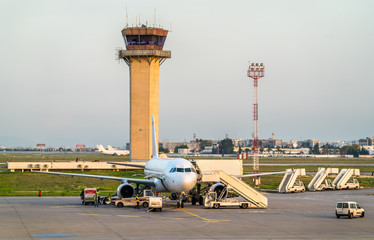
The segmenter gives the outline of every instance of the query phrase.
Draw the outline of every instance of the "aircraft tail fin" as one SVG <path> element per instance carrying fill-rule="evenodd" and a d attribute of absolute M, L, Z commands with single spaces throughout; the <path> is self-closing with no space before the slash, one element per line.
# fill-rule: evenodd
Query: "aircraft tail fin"
<path fill-rule="evenodd" d="M 157 144 L 156 131 L 155 126 L 154 117 L 152 114 L 152 158 L 158 158 L 158 151 Z"/>
<path fill-rule="evenodd" d="M 101 152 L 106 149 L 103 149 L 103 146 L 100 144 L 101 145 L 96 145 L 99 151 Z"/>
<path fill-rule="evenodd" d="M 114 151 L 115 150 L 111 145 L 107 145 L 108 150 L 110 151 Z"/>

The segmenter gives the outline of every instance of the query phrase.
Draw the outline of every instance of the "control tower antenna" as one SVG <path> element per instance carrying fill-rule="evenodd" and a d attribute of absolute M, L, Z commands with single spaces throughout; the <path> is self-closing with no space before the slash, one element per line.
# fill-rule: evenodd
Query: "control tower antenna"
<path fill-rule="evenodd" d="M 128 25 L 128 17 L 127 6 L 126 9 L 126 26 L 125 26 L 127 29 Z"/>
<path fill-rule="evenodd" d="M 252 78 L 254 81 L 254 92 L 253 115 L 254 127 L 253 136 L 253 146 L 252 150 L 253 154 L 253 172 L 254 174 L 259 173 L 259 159 L 258 155 L 259 151 L 258 128 L 258 79 L 264 77 L 264 67 L 263 63 L 251 63 L 248 70 L 248 77 Z M 260 177 L 258 176 L 253 179 L 254 186 L 258 188 L 260 185 Z"/>
<path fill-rule="evenodd" d="M 154 23 L 153 25 L 155 28 L 156 24 L 156 8 L 154 8 Z"/>

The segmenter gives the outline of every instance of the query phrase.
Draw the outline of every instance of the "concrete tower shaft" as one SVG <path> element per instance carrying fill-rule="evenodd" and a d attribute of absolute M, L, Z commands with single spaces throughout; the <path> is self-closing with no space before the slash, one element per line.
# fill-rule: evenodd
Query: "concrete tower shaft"
<path fill-rule="evenodd" d="M 166 59 L 171 57 L 171 51 L 162 51 L 168 31 L 160 28 L 136 27 L 133 28 L 124 28 L 122 32 L 126 45 L 126 50 L 120 50 L 119 57 L 126 62 L 130 69 L 130 159 L 133 161 L 146 161 L 152 158 L 152 125 L 151 116 L 154 115 L 156 132 L 158 138 L 159 100 L 159 70 L 160 66 Z"/>

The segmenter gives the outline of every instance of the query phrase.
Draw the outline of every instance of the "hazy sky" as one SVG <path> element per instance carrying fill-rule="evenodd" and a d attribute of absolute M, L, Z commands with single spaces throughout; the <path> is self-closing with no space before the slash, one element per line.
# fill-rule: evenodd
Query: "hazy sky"
<path fill-rule="evenodd" d="M 130 24 L 135 23 L 135 18 L 140 13 L 142 22 L 153 22 L 155 7 L 157 14 L 157 22 L 172 31 L 168 36 L 164 49 L 172 51 L 172 58 L 165 61 L 160 70 L 160 140 L 180 141 L 191 140 L 194 132 L 198 138 L 211 139 L 222 139 L 227 133 L 230 138 L 251 138 L 253 93 L 252 80 L 246 76 L 249 61 L 263 62 L 266 67 L 265 77 L 259 81 L 259 138 L 270 138 L 273 131 L 276 138 L 287 140 L 296 139 L 347 140 L 374 136 L 373 78 L 374 62 L 374 1 L 353 0 L 289 1 L 272 0 L 258 1 L 191 1 L 59 0 L 1 0 L 0 5 L 1 52 L 0 63 L 0 101 L 1 115 L 0 145 L 33 145 L 44 142 L 49 146 L 73 146 L 78 143 L 93 146 L 98 143 L 124 146 L 129 140 L 129 72 L 126 63 L 115 61 L 115 48 L 125 48 L 121 33 L 126 23 L 126 5 Z"/>

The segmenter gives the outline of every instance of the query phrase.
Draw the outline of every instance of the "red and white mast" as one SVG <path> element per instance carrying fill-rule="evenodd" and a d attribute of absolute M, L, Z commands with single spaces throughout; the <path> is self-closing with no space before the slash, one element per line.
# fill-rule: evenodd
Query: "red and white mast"
<path fill-rule="evenodd" d="M 253 146 L 252 150 L 253 156 L 253 172 L 254 174 L 259 173 L 259 159 L 258 155 L 259 151 L 258 128 L 258 79 L 264 77 L 264 67 L 263 63 L 251 63 L 248 70 L 248 77 L 252 78 L 254 81 L 254 92 L 253 99 L 254 97 L 253 110 L 253 119 L 254 123 L 253 136 Z M 260 179 L 259 177 L 255 177 L 254 179 L 254 183 L 255 187 L 259 187 L 260 183 Z"/>

